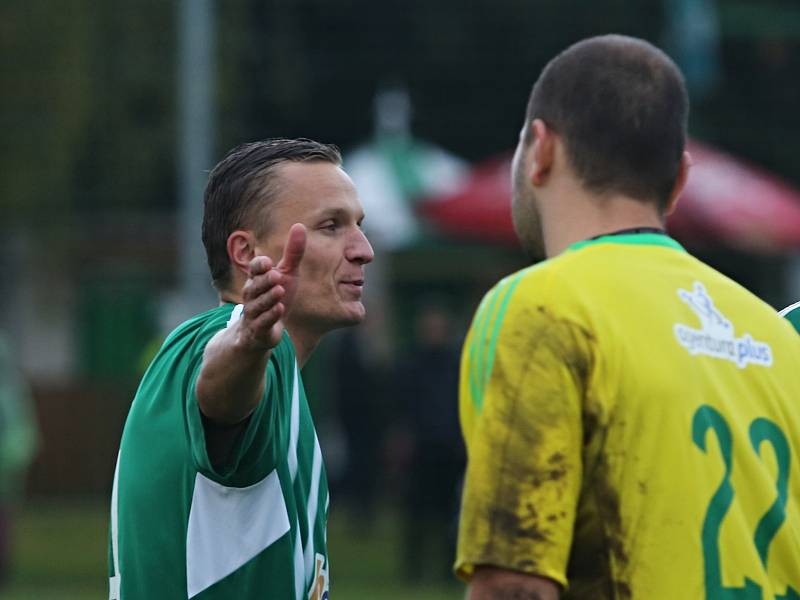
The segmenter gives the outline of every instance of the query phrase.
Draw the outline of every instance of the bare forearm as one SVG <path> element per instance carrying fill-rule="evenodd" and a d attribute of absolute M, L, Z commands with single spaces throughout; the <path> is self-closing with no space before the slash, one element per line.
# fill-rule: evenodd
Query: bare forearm
<path fill-rule="evenodd" d="M 240 327 L 234 326 L 217 333 L 207 345 L 203 357 L 203 362 L 196 386 L 196 395 L 200 409 L 205 416 L 220 423 L 238 423 L 250 415 L 257 406 L 264 392 L 266 367 L 271 351 L 248 349 L 241 341 L 238 332 Z"/>

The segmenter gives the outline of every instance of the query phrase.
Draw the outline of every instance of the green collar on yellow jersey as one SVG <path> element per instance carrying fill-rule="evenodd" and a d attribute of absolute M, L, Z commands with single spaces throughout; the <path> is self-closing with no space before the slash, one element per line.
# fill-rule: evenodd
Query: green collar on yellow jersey
<path fill-rule="evenodd" d="M 574 243 L 567 248 L 567 251 L 574 251 L 591 245 L 609 243 L 635 245 L 660 246 L 667 247 L 684 252 L 686 252 L 682 245 L 665 234 L 655 233 L 624 233 L 620 234 L 612 234 L 599 236 L 599 237 Z"/>

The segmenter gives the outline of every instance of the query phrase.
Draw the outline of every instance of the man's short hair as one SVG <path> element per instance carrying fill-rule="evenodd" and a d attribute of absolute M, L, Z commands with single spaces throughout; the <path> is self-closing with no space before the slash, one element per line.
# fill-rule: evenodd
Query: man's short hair
<path fill-rule="evenodd" d="M 227 240 L 231 233 L 239 229 L 251 229 L 259 237 L 267 232 L 269 221 L 267 208 L 276 195 L 278 187 L 276 167 L 285 162 L 321 161 L 341 165 L 341 155 L 338 147 L 303 138 L 295 139 L 274 138 L 240 145 L 229 152 L 211 171 L 204 195 L 204 213 L 202 227 L 202 240 L 205 248 L 214 286 L 218 289 L 225 289 L 231 284 L 231 267 L 227 251 Z"/>
<path fill-rule="evenodd" d="M 663 210 L 668 202 L 678 174 L 685 145 L 689 105 L 685 83 L 682 74 L 670 58 L 660 50 L 643 40 L 617 35 L 605 35 L 584 40 L 573 45 L 550 61 L 533 87 L 526 114 L 527 124 L 538 117 L 563 138 L 569 162 L 587 189 L 596 193 L 617 192 L 643 201 L 654 201 Z M 529 126 L 526 126 L 526 141 L 530 142 Z"/>

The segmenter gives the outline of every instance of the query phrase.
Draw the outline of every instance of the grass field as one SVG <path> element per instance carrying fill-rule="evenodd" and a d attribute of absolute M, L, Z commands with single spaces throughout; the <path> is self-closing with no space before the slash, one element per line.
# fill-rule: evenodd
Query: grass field
<path fill-rule="evenodd" d="M 16 553 L 12 578 L 9 586 L 0 591 L 0 600 L 84 600 L 107 598 L 106 575 L 107 537 L 107 510 L 105 500 L 86 502 L 37 502 L 28 504 L 18 517 L 16 525 Z M 332 515 L 329 531 L 332 597 L 339 600 L 456 600 L 463 597 L 460 585 L 454 581 L 450 583 L 411 584 L 403 581 L 399 574 L 399 526 L 391 511 L 385 511 L 375 525 L 354 536 L 350 528 Z"/>

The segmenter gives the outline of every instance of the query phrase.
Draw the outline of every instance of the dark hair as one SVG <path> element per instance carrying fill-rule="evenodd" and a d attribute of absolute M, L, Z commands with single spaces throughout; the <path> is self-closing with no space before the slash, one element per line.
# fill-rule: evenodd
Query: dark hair
<path fill-rule="evenodd" d="M 269 219 L 264 219 L 263 210 L 274 198 L 277 186 L 275 167 L 284 162 L 326 161 L 337 165 L 341 164 L 341 155 L 337 147 L 303 138 L 297 139 L 276 138 L 243 144 L 230 151 L 211 171 L 204 195 L 204 211 L 202 227 L 202 240 L 205 248 L 214 286 L 218 289 L 225 289 L 230 283 L 230 263 L 227 251 L 227 239 L 234 230 L 254 227 L 257 235 L 265 233 L 263 226 Z"/>
<path fill-rule="evenodd" d="M 662 211 L 668 201 L 677 177 L 685 144 L 689 105 L 684 79 L 678 68 L 665 53 L 643 40 L 617 35 L 606 35 L 577 42 L 550 61 L 533 87 L 527 110 L 527 124 L 538 117 L 563 138 L 568 159 L 577 175 L 588 189 L 597 193 L 610 192 L 623 193 L 637 199 L 656 202 Z"/>

